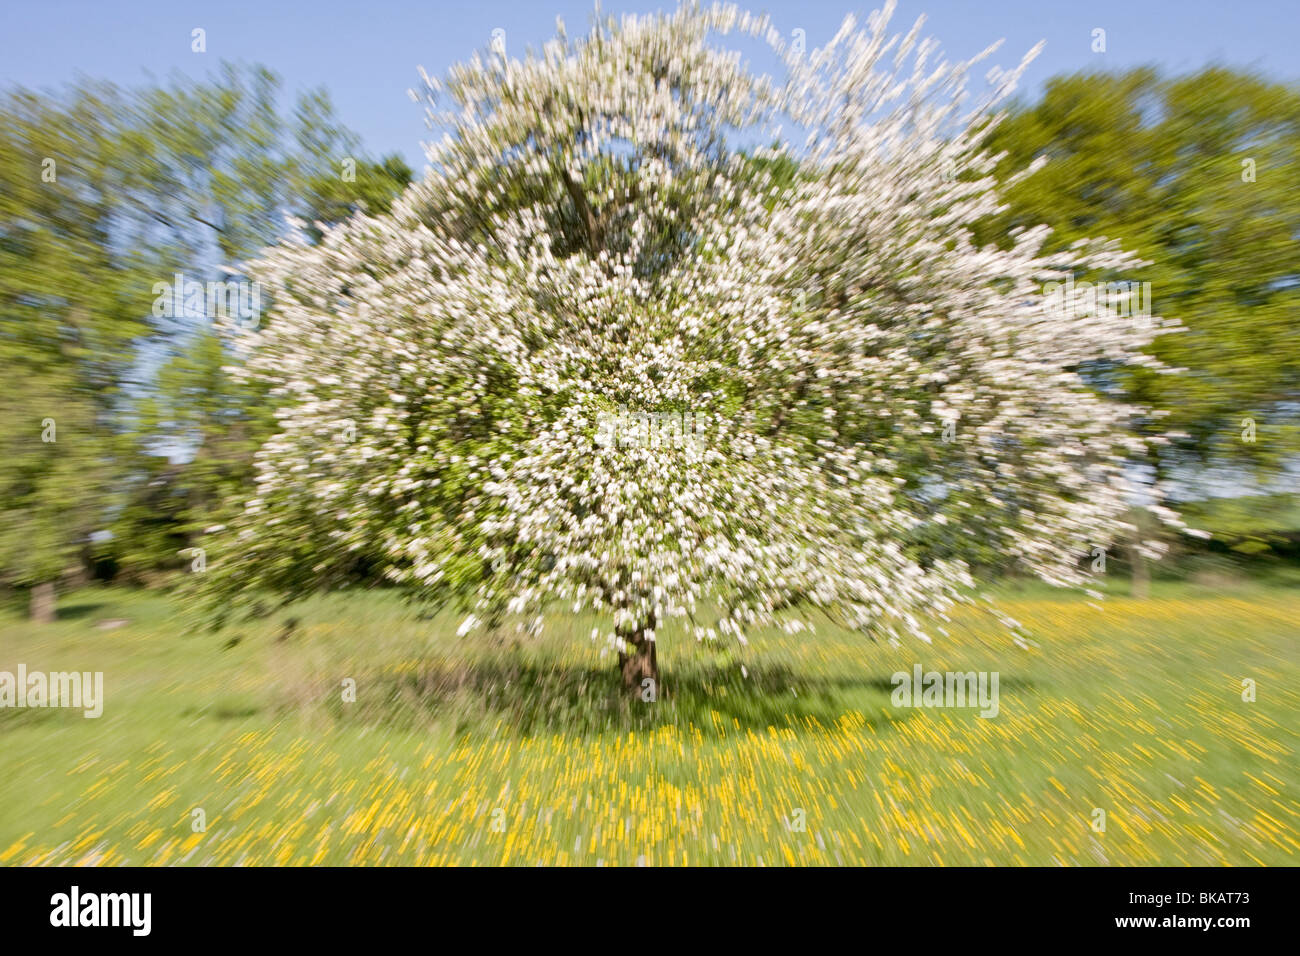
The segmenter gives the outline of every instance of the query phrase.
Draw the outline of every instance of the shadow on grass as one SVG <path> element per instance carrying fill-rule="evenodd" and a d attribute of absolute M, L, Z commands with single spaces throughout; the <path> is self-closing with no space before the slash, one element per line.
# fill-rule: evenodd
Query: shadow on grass
<path fill-rule="evenodd" d="M 263 708 L 251 703 L 221 701 L 200 707 L 190 706 L 180 712 L 180 716 L 186 718 L 208 718 L 219 722 L 242 720 L 247 720 L 256 717 L 263 712 Z"/>
<path fill-rule="evenodd" d="M 83 717 L 83 711 L 60 708 L 30 707 L 0 707 L 0 733 L 29 726 L 48 723 L 56 723 L 61 720 L 67 720 L 74 716 L 79 719 Z"/>
<path fill-rule="evenodd" d="M 335 683 L 323 692 L 327 711 L 339 722 L 416 728 L 429 724 L 453 725 L 456 734 L 489 733 L 503 723 L 520 736 L 560 734 L 583 736 L 631 731 L 649 732 L 664 726 L 695 730 L 706 738 L 748 732 L 765 733 L 771 728 L 802 733 L 836 724 L 847 714 L 857 711 L 864 726 L 888 730 L 891 721 L 879 712 L 889 702 L 890 681 L 876 676 L 826 678 L 798 676 L 783 666 L 755 667 L 744 677 L 736 667 L 694 663 L 664 672 L 654 702 L 624 691 L 613 668 L 558 667 L 509 656 L 477 662 L 430 661 L 415 668 L 382 670 L 357 677 L 357 702 L 343 703 Z M 892 719 L 895 723 L 913 716 L 905 712 Z"/>
<path fill-rule="evenodd" d="M 102 603 L 76 603 L 56 607 L 56 619 L 60 621 L 67 620 L 76 620 L 83 619 L 103 609 L 106 605 Z"/>
<path fill-rule="evenodd" d="M 1025 678 L 1006 676 L 999 674 L 998 686 L 999 692 L 1006 690 L 1034 690 L 1039 686 L 1036 681 Z M 896 686 L 890 678 L 874 677 L 861 682 L 853 681 L 849 682 L 849 686 L 864 686 L 883 693 L 887 696 L 891 694 Z M 967 673 L 970 671 L 960 671 L 960 673 Z"/>

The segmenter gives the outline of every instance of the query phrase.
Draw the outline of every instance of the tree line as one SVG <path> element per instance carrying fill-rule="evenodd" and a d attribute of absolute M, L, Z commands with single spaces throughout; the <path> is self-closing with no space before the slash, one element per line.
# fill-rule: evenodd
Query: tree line
<path fill-rule="evenodd" d="M 240 359 L 209 315 L 155 315 L 155 286 L 179 274 L 203 282 L 241 276 L 238 266 L 284 235 L 286 215 L 301 220 L 301 241 L 311 246 L 356 211 L 384 212 L 413 180 L 399 157 L 370 158 L 335 113 L 325 90 L 309 91 L 284 109 L 280 80 L 267 69 L 224 66 L 215 76 L 126 90 L 88 80 L 53 94 L 15 88 L 0 98 L 0 361 L 9 385 L 0 396 L 0 582 L 25 596 L 36 619 L 53 617 L 57 590 L 94 576 L 144 584 L 163 584 L 201 559 L 204 530 L 224 524 L 250 493 L 256 452 L 276 431 L 277 395 L 230 370 Z M 1006 182 L 1004 210 L 979 224 L 977 239 L 1008 248 L 1022 229 L 1044 223 L 1054 230 L 1046 248 L 1064 253 L 1081 237 L 1111 237 L 1150 264 L 1122 276 L 1080 273 L 1079 282 L 1147 281 L 1158 314 L 1180 320 L 1184 330 L 1153 338 L 1150 354 L 1179 375 L 1098 361 L 1084 371 L 1099 395 L 1161 411 L 1142 426 L 1171 438 L 1141 464 L 1155 481 L 1187 484 L 1225 470 L 1240 482 L 1271 489 L 1300 455 L 1300 191 L 1300 91 L 1255 75 L 1216 66 L 1188 76 L 1167 78 L 1152 70 L 1079 74 L 1052 79 L 1039 99 L 1014 104 L 988 142 L 1003 157 L 993 174 Z M 590 238 L 592 216 L 575 198 L 569 215 Z M 363 551 L 344 574 L 363 580 L 371 574 Z M 1040 155 L 1049 161 L 1029 177 L 1013 178 Z"/>

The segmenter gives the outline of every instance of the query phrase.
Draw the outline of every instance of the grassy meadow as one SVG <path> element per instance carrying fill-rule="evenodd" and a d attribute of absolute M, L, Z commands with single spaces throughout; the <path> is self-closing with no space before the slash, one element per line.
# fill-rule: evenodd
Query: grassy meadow
<path fill-rule="evenodd" d="M 1038 588 L 1004 592 L 1001 605 L 1035 635 L 1030 648 L 1015 648 L 986 615 L 954 616 L 947 639 L 890 647 L 826 626 L 813 639 L 764 632 L 742 651 L 708 648 L 664 633 L 659 651 L 664 683 L 656 702 L 628 699 L 615 685 L 615 662 L 589 641 L 590 619 L 560 619 L 536 642 L 458 638 L 453 617 L 426 619 L 387 592 L 356 592 L 315 599 L 255 625 L 213 634 L 200 627 L 179 599 L 156 593 L 94 588 L 63 597 L 58 622 L 36 627 L 13 611 L 0 618 L 0 669 L 104 671 L 104 716 L 87 720 L 79 710 L 0 708 L 0 864 L 429 864 L 1294 865 L 1297 860 L 1297 729 L 1300 725 L 1300 588 L 1254 584 L 1212 587 L 1157 582 L 1148 601 L 1112 594 L 1099 604 Z M 998 671 L 999 714 L 986 720 L 975 709 L 894 707 L 890 675 L 919 663 L 925 670 Z M 1244 678 L 1256 681 L 1256 701 L 1242 701 Z M 344 702 L 344 680 L 356 681 L 356 702 Z M 1096 809 L 1105 810 L 1105 832 L 1093 830 Z"/>

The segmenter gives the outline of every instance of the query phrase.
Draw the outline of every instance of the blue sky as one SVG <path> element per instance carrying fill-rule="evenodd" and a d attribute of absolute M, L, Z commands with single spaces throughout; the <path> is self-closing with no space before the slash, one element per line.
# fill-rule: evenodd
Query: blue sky
<path fill-rule="evenodd" d="M 341 120 L 360 134 L 370 154 L 400 152 L 417 169 L 424 165 L 420 142 L 426 137 L 421 108 L 410 101 L 405 90 L 418 84 L 417 64 L 436 75 L 489 43 L 493 28 L 504 28 L 511 56 L 551 38 L 558 14 L 575 34 L 587 25 L 593 0 L 477 0 L 470 2 L 391 0 L 316 0 L 312 2 L 141 0 L 132 3 L 95 0 L 45 0 L 36 4 L 6 0 L 0 35 L 0 84 L 54 88 L 80 74 L 132 85 L 176 71 L 200 78 L 223 60 L 264 64 L 280 74 L 291 92 L 323 84 L 330 92 Z M 920 13 L 928 14 L 927 33 L 940 41 L 950 58 L 967 58 L 1001 37 L 1006 41 L 993 62 L 1010 67 L 1041 38 L 1048 45 L 1027 76 L 1023 89 L 1031 94 L 1051 75 L 1088 68 L 1115 69 L 1150 63 L 1177 74 L 1214 62 L 1254 69 L 1291 82 L 1300 80 L 1300 0 L 1093 0 L 1067 3 L 1056 0 L 901 0 L 892 26 L 905 31 Z M 864 14 L 879 2 L 856 5 L 842 0 L 769 0 L 740 6 L 769 13 L 786 37 L 795 27 L 805 30 L 809 48 L 826 42 L 847 12 Z M 605 0 L 604 10 L 614 13 L 674 8 L 674 0 Z M 191 53 L 190 33 L 197 26 L 207 31 L 207 53 Z M 1092 52 L 1092 30 L 1106 29 L 1106 53 Z"/>

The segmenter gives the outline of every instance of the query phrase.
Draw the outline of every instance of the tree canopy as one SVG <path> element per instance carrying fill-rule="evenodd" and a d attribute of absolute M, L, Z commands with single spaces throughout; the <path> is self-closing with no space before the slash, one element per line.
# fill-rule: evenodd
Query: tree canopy
<path fill-rule="evenodd" d="M 1079 372 L 1091 363 L 1159 368 L 1144 350 L 1162 329 L 1103 312 L 1070 317 L 1046 306 L 1043 283 L 1079 269 L 1128 269 L 1134 261 L 1112 244 L 1075 243 L 1067 256 L 1044 254 L 1045 227 L 1017 229 L 1007 248 L 976 243 L 971 229 L 1000 208 L 988 138 L 1021 70 L 993 70 L 987 95 L 964 96 L 971 63 L 932 62 L 933 41 L 887 34 L 888 8 L 860 30 L 851 18 L 824 49 L 788 50 L 766 20 L 726 7 L 685 7 L 670 15 L 599 19 L 581 39 L 566 33 L 521 60 L 486 53 L 427 83 L 431 118 L 446 135 L 430 147 L 430 172 L 383 215 L 358 215 L 311 244 L 305 235 L 283 242 L 246 267 L 272 294 L 271 322 L 239 334 L 244 373 L 281 401 L 276 434 L 258 451 L 256 491 L 214 542 L 208 586 L 222 605 L 269 590 L 292 596 L 337 579 L 360 555 L 421 597 L 458 600 L 468 611 L 464 626 L 537 628 L 548 607 L 597 611 L 609 624 L 593 636 L 629 653 L 623 675 L 630 683 L 653 671 L 653 641 L 677 624 L 698 638 L 735 637 L 778 619 L 791 630 L 809 629 L 821 612 L 879 638 L 927 637 L 920 616 L 965 599 L 973 546 L 994 546 L 1053 584 L 1084 584 L 1079 557 L 1127 532 L 1128 460 L 1159 438 L 1133 433 L 1140 406 L 1102 399 Z M 723 41 L 733 33 L 761 38 L 782 58 L 783 77 L 755 75 Z"/>

